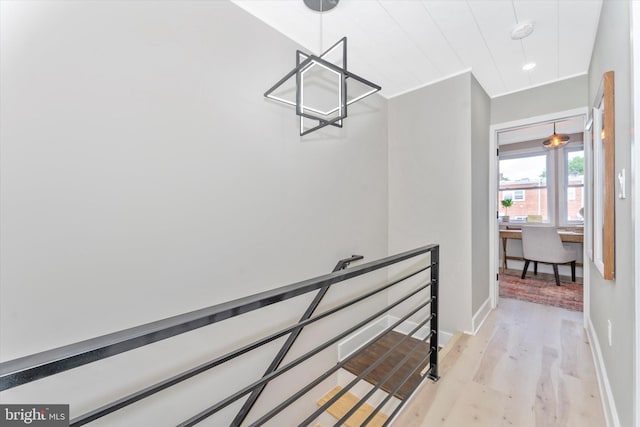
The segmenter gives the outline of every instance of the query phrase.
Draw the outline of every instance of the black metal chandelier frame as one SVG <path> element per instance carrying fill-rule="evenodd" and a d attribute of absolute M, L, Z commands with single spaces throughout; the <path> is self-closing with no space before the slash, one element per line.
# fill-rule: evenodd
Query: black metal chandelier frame
<path fill-rule="evenodd" d="M 267 98 L 296 107 L 296 113 L 300 118 L 300 135 L 303 136 L 330 125 L 341 128 L 344 120 L 347 116 L 347 106 L 381 90 L 381 86 L 371 82 L 347 70 L 347 38 L 343 37 L 319 56 L 305 53 L 299 50 L 296 51 L 296 67 L 287 74 L 263 94 Z M 338 106 L 328 111 L 304 104 L 304 83 L 305 73 L 315 66 L 322 67 L 338 76 L 337 94 Z M 274 95 L 275 91 L 295 75 L 296 82 L 296 98 L 295 102 Z M 371 89 L 351 100 L 347 100 L 347 78 L 354 79 Z M 332 63 L 324 58 L 336 49 L 341 49 L 342 66 Z M 317 125 L 304 130 L 304 118 L 317 121 Z M 338 112 L 337 116 L 329 118 L 332 114 Z"/>

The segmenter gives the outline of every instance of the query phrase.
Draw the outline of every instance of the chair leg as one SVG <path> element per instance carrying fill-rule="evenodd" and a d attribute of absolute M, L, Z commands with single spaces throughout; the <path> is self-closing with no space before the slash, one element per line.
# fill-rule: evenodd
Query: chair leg
<path fill-rule="evenodd" d="M 534 275 L 537 275 L 538 269 L 538 262 L 536 261 L 534 261 Z"/>
<path fill-rule="evenodd" d="M 571 264 L 571 269 L 572 281 L 575 282 L 576 280 L 576 261 L 572 261 Z"/>
<path fill-rule="evenodd" d="M 560 286 L 560 281 L 558 269 L 558 265 L 557 264 L 553 264 L 553 267 L 556 283 L 557 286 Z"/>
<path fill-rule="evenodd" d="M 525 260 L 525 262 L 523 270 L 521 277 L 521 279 L 525 279 L 525 276 L 530 262 L 529 260 Z"/>

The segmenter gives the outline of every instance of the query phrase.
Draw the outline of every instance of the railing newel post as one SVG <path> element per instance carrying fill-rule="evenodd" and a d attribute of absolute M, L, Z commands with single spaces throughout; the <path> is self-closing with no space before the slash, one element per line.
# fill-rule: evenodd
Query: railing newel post
<path fill-rule="evenodd" d="M 439 293 L 439 245 L 436 245 L 431 251 L 431 267 L 430 271 L 431 275 L 431 302 L 430 306 L 431 310 L 431 325 L 432 335 L 430 341 L 431 352 L 430 359 L 430 370 L 428 374 L 428 378 L 435 382 L 439 380 L 438 369 L 438 309 L 439 303 L 438 299 Z"/>

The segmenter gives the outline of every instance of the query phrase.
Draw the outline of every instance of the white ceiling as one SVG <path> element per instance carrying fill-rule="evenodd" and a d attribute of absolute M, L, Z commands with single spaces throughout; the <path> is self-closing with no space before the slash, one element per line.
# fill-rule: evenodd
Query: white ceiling
<path fill-rule="evenodd" d="M 492 97 L 587 73 L 601 7 L 601 0 L 342 0 L 333 10 L 320 14 L 307 8 L 301 0 L 231 0 L 236 4 L 316 54 L 329 47 L 343 36 L 348 37 L 348 67 L 351 71 L 383 87 L 382 96 L 391 97 L 471 69 L 488 94 Z M 535 22 L 534 34 L 522 40 L 511 40 L 511 31 L 517 24 L 527 20 Z M 521 67 L 527 62 L 538 64 L 532 71 L 524 72 Z M 291 69 L 295 66 L 295 52 L 292 53 Z"/>

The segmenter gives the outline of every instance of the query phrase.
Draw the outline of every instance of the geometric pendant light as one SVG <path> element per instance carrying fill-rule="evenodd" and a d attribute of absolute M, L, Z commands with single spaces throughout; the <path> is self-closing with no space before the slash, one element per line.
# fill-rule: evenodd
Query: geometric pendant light
<path fill-rule="evenodd" d="M 295 106 L 296 112 L 300 119 L 300 136 L 305 135 L 329 125 L 342 128 L 343 121 L 347 116 L 347 106 L 381 90 L 381 87 L 347 70 L 347 38 L 343 37 L 327 50 L 318 56 L 296 50 L 296 66 L 274 85 L 263 94 L 266 98 L 290 105 Z M 294 89 L 285 90 L 287 83 L 296 85 Z M 334 7 L 338 1 L 330 1 Z"/>
<path fill-rule="evenodd" d="M 553 126 L 554 126 L 553 131 L 553 135 L 550 136 L 543 141 L 543 146 L 546 148 L 557 148 L 567 143 L 570 139 L 569 135 L 565 134 L 556 134 L 556 124 L 554 121 Z"/>

